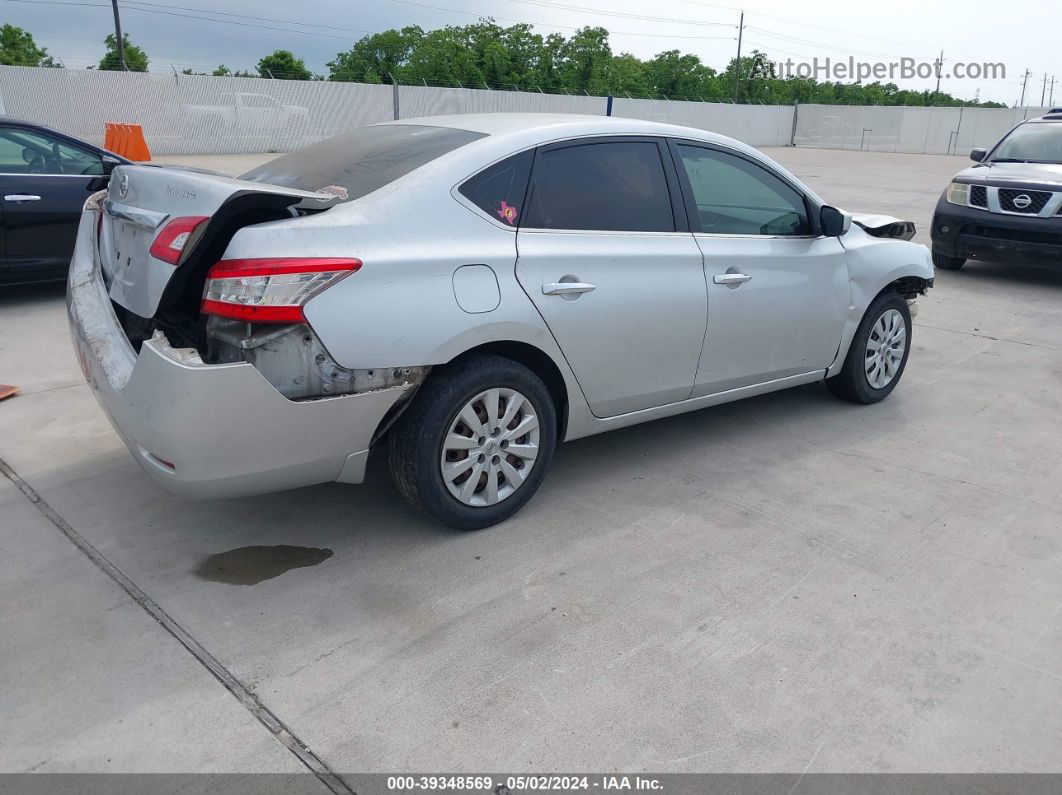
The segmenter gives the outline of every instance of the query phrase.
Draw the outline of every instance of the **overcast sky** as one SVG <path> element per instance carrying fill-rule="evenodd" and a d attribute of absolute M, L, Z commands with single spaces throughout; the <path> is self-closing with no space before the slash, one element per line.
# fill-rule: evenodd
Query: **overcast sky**
<path fill-rule="evenodd" d="M 501 24 L 530 21 L 542 35 L 592 25 L 608 28 L 614 53 L 627 51 L 644 58 L 671 48 L 696 54 L 708 65 L 721 70 L 735 52 L 739 7 L 699 0 L 464 0 L 188 0 L 120 1 L 124 31 L 149 54 L 152 70 L 192 67 L 207 71 L 222 62 L 232 68 L 252 68 L 261 56 L 276 49 L 292 49 L 314 71 L 326 72 L 325 63 L 364 34 L 414 24 L 430 28 L 471 23 L 481 16 L 493 16 Z M 1021 94 L 1023 72 L 1030 70 L 1025 104 L 1039 105 L 1044 74 L 1057 75 L 1055 101 L 1062 104 L 1062 48 L 1058 47 L 1062 10 L 1051 0 L 1027 0 L 1017 6 L 1003 6 L 996 0 L 958 0 L 870 2 L 798 0 L 784 4 L 769 0 L 745 2 L 745 51 L 757 47 L 775 60 L 809 61 L 812 57 L 896 62 L 903 56 L 931 62 L 943 48 L 946 75 L 956 62 L 1002 62 L 1006 68 L 1006 79 L 942 79 L 941 89 L 957 96 L 1016 104 Z M 109 0 L 0 0 L 0 21 L 23 27 L 70 68 L 81 68 L 100 59 L 104 35 L 114 30 Z M 903 88 L 932 88 L 935 80 L 893 80 Z"/>

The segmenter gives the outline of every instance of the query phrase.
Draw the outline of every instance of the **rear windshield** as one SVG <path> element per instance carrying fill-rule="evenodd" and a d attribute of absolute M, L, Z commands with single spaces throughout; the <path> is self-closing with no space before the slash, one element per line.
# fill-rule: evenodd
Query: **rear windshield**
<path fill-rule="evenodd" d="M 435 159 L 462 146 L 485 136 L 481 133 L 454 128 L 420 125 L 395 124 L 365 127 L 329 139 L 275 159 L 240 175 L 242 179 L 310 191 L 319 191 L 338 196 L 341 201 L 353 200 L 369 194 Z"/>

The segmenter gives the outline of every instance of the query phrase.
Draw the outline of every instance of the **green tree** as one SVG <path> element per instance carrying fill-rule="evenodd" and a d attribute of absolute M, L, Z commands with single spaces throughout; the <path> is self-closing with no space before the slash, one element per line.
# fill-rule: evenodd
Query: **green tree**
<path fill-rule="evenodd" d="M 110 71 L 120 71 L 124 69 L 130 71 L 147 72 L 149 63 L 148 58 L 143 49 L 131 43 L 127 34 L 123 34 L 123 45 L 124 67 L 119 57 L 116 38 L 114 34 L 108 34 L 104 40 L 106 51 L 98 66 L 99 70 Z"/>
<path fill-rule="evenodd" d="M 418 26 L 409 26 L 399 30 L 389 30 L 367 36 L 358 41 L 350 51 L 337 54 L 334 60 L 327 63 L 330 80 L 337 80 L 370 83 L 392 83 L 391 76 L 407 63 L 412 52 L 424 37 L 424 31 Z"/>
<path fill-rule="evenodd" d="M 647 65 L 636 57 L 628 53 L 624 53 L 618 56 L 613 56 L 609 64 L 608 75 L 609 93 L 620 96 L 643 97 L 653 93 L 649 78 Z"/>
<path fill-rule="evenodd" d="M 271 54 L 264 57 L 258 62 L 257 67 L 260 76 L 278 79 L 299 80 L 311 80 L 314 76 L 306 67 L 303 59 L 297 58 L 291 51 L 283 50 L 277 50 Z"/>
<path fill-rule="evenodd" d="M 612 57 L 607 30 L 599 27 L 587 27 L 578 30 L 566 40 L 560 49 L 560 59 L 559 72 L 562 79 L 562 87 L 571 93 L 585 93 L 593 95 L 602 95 L 608 92 L 608 70 Z"/>
<path fill-rule="evenodd" d="M 7 65 L 55 67 L 59 65 L 47 53 L 46 49 L 37 45 L 32 35 L 23 29 L 9 24 L 4 24 L 0 29 L 0 64 Z"/>
<path fill-rule="evenodd" d="M 486 77 L 477 63 L 475 52 L 466 43 L 463 29 L 447 27 L 426 33 L 411 52 L 407 62 L 398 69 L 396 77 L 400 83 L 424 83 L 429 85 L 458 86 L 469 88 L 483 88 L 487 83 Z"/>
<path fill-rule="evenodd" d="M 811 78 L 779 77 L 769 54 L 756 50 L 737 61 L 732 59 L 721 74 L 694 55 L 670 49 L 645 62 L 628 53 L 613 55 L 605 28 L 583 27 L 568 37 L 556 33 L 543 37 L 525 23 L 504 27 L 488 17 L 473 24 L 427 31 L 415 26 L 368 35 L 329 62 L 329 79 L 373 83 L 403 83 L 529 90 L 598 95 L 611 94 L 728 101 L 733 97 L 735 74 L 740 77 L 740 101 L 788 105 L 794 101 L 832 104 L 945 105 L 972 104 L 942 93 L 900 90 L 895 84 L 819 82 Z M 986 107 L 1000 106 L 996 103 L 979 103 Z"/>
<path fill-rule="evenodd" d="M 231 76 L 232 74 L 231 70 L 223 64 L 219 64 L 219 66 L 212 71 L 212 76 Z"/>
<path fill-rule="evenodd" d="M 645 65 L 653 93 L 673 99 L 695 99 L 712 97 L 715 87 L 713 83 L 715 72 L 701 63 L 697 55 L 683 54 L 676 49 L 660 53 Z"/>
<path fill-rule="evenodd" d="M 123 33 L 123 44 L 125 67 L 128 71 L 143 72 L 148 71 L 148 58 L 145 52 L 139 47 L 130 43 L 128 35 Z M 106 52 L 99 64 L 99 69 L 109 71 L 122 71 L 123 67 L 117 51 L 117 40 L 114 34 L 108 34 L 104 40 Z"/>

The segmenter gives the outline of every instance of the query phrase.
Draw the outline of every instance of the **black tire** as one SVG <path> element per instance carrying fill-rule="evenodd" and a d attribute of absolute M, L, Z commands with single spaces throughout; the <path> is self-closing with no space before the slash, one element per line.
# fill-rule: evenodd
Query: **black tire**
<path fill-rule="evenodd" d="M 912 343 L 912 327 L 910 311 L 906 299 L 894 292 L 887 292 L 875 299 L 868 308 L 851 342 L 843 367 L 837 375 L 827 380 L 826 384 L 832 393 L 838 397 L 855 403 L 868 404 L 876 403 L 889 395 L 900 381 L 906 366 Z M 875 324 L 884 313 L 893 309 L 899 312 L 905 323 L 905 348 L 897 371 L 890 382 L 880 389 L 871 385 L 866 372 L 866 360 L 867 346 Z"/>
<path fill-rule="evenodd" d="M 932 254 L 932 262 L 936 268 L 947 270 L 958 270 L 962 268 L 966 262 L 965 258 L 949 256 L 934 251 Z"/>
<path fill-rule="evenodd" d="M 388 463 L 396 489 L 419 511 L 433 519 L 462 530 L 477 530 L 504 521 L 522 508 L 537 491 L 547 473 L 557 440 L 556 410 L 550 393 L 540 378 L 522 364 L 497 355 L 476 354 L 436 369 L 389 432 Z M 530 472 L 520 486 L 507 497 L 493 505 L 474 506 L 463 503 L 451 494 L 444 481 L 440 465 L 443 453 L 443 441 L 460 410 L 480 392 L 497 387 L 516 390 L 530 402 L 539 420 L 539 451 Z"/>

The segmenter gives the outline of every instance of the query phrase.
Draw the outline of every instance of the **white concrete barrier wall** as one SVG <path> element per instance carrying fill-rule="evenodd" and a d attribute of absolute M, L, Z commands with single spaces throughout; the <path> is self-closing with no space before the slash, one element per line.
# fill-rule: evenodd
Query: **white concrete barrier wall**
<path fill-rule="evenodd" d="M 1011 128 L 1025 118 L 1042 115 L 1047 108 L 985 108 L 830 105 L 802 104 L 798 110 L 794 142 L 796 146 L 893 152 L 942 154 L 964 154 L 977 146 L 989 147 Z"/>
<path fill-rule="evenodd" d="M 296 81 L 0 66 L 0 113 L 45 124 L 102 146 L 106 121 L 140 124 L 154 154 L 208 154 L 289 151 L 344 131 L 395 118 L 396 104 L 400 118 L 482 112 L 555 112 L 605 115 L 608 98 L 489 90 L 403 86 L 396 93 L 393 86 L 317 81 Z M 1043 113 L 1041 108 L 1011 109 L 937 108 L 826 105 L 770 106 L 617 98 L 613 99 L 613 116 L 669 122 L 722 133 L 755 146 L 797 146 L 916 153 L 963 153 L 977 146 L 989 146 L 1021 119 Z"/>
<path fill-rule="evenodd" d="M 735 105 L 727 103 L 712 103 L 660 100 L 645 100 L 616 97 L 614 101 L 613 110 L 614 116 L 665 122 L 698 128 L 729 136 L 754 146 L 786 146 L 790 144 L 792 133 L 794 106 Z"/>
<path fill-rule="evenodd" d="M 475 89 L 399 86 L 399 112 L 401 119 L 437 115 L 500 112 L 542 112 L 605 115 L 607 106 L 607 97 L 595 97 L 546 94 L 536 92 L 521 92 Z"/>
<path fill-rule="evenodd" d="M 106 121 L 141 124 L 150 149 L 156 154 L 199 154 L 289 151 L 345 130 L 393 119 L 392 87 L 346 83 L 290 81 L 245 78 L 174 75 L 0 66 L 0 95 L 6 115 L 41 123 L 102 146 Z"/>

